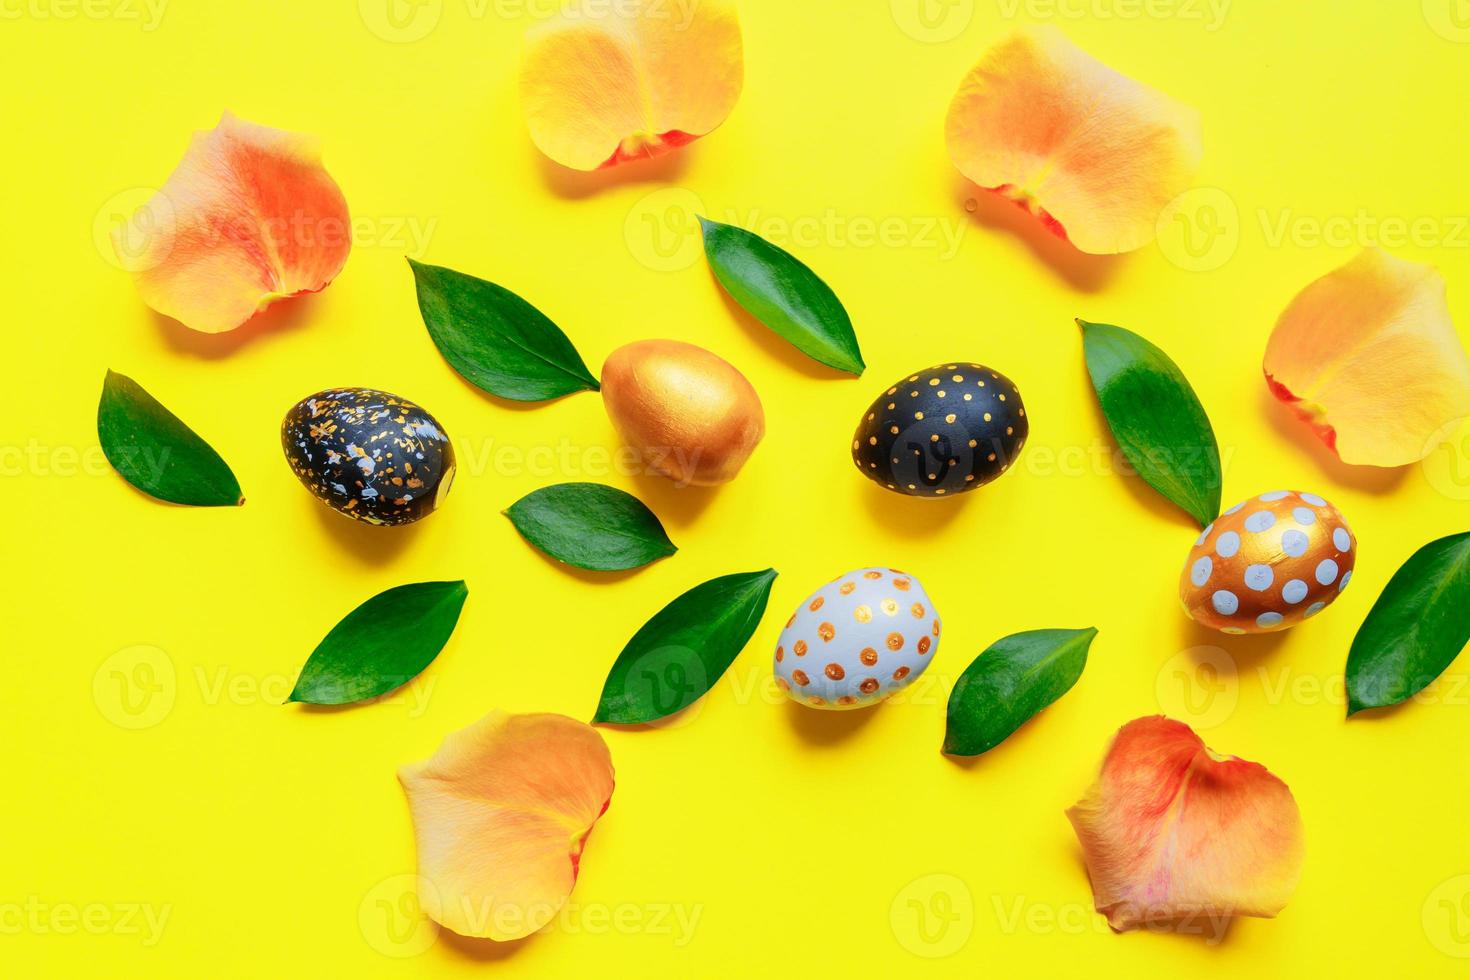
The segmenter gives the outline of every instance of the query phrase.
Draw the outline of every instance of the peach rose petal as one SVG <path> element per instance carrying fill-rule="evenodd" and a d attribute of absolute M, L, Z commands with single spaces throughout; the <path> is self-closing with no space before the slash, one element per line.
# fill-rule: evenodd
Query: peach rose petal
<path fill-rule="evenodd" d="M 401 768 L 399 777 L 408 797 L 416 835 L 420 876 L 433 886 L 424 909 L 440 924 L 461 935 L 503 941 L 519 939 L 544 927 L 566 903 L 575 882 L 585 841 L 609 802 L 615 784 L 609 749 L 598 732 L 585 723 L 557 714 L 513 715 L 497 710 L 471 726 L 448 736 L 432 759 Z"/>
<path fill-rule="evenodd" d="M 1085 253 L 1108 254 L 1134 250 L 1154 240 L 1157 218 L 1168 203 L 1189 187 L 1202 156 L 1199 113 L 1103 65 L 1075 46 L 1054 26 L 1018 32 L 987 52 L 964 80 L 950 105 L 946 125 L 947 150 L 955 166 L 973 183 L 1005 197 L 1036 215 L 1044 225 Z"/>
<path fill-rule="evenodd" d="M 1221 928 L 1234 916 L 1274 917 L 1286 904 L 1300 876 L 1304 853 L 1303 830 L 1297 806 L 1288 787 L 1261 765 L 1212 752 L 1186 724 L 1156 716 L 1132 721 L 1117 732 L 1096 782 L 1081 801 L 1067 811 L 1082 847 L 1097 909 L 1117 932 L 1144 926 L 1187 932 Z"/>
<path fill-rule="evenodd" d="M 342 191 L 322 166 L 314 138 L 245 122 L 226 112 L 215 129 L 195 134 L 183 159 L 160 190 L 131 217 L 127 227 L 114 231 L 114 245 L 123 267 L 132 273 L 145 304 L 197 331 L 216 333 L 235 329 L 273 301 L 324 288 L 341 271 L 350 250 L 350 220 Z"/>
<path fill-rule="evenodd" d="M 1396 258 L 1372 247 L 1342 267 L 1308 285 L 1283 312 L 1268 342 L 1263 367 L 1271 392 L 1294 410 L 1345 463 L 1387 467 L 1407 465 L 1425 458 L 1460 419 L 1470 415 L 1470 358 L 1456 333 L 1446 301 L 1446 282 L 1433 267 Z"/>
<path fill-rule="evenodd" d="M 526 33 L 520 80 L 521 103 L 532 140 L 545 155 L 568 168 L 590 171 L 668 152 L 709 133 L 722 124 L 732 110 L 743 86 L 743 52 L 738 13 L 733 0 L 702 0 L 691 4 L 669 3 L 664 0 L 627 0 L 613 5 L 589 0 L 564 6 L 559 16 L 537 24 Z"/>

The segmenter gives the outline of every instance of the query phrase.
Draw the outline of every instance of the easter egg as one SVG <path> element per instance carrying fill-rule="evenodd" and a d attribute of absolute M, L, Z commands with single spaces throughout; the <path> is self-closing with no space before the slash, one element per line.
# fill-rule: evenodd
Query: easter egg
<path fill-rule="evenodd" d="M 764 410 L 754 388 L 741 372 L 717 355 L 694 345 L 672 340 L 645 340 L 618 348 L 607 359 L 602 370 L 601 389 L 608 414 L 624 442 L 637 451 L 650 468 L 680 484 L 717 485 L 733 479 L 765 434 Z"/>
<path fill-rule="evenodd" d="M 775 684 L 792 699 L 815 708 L 843 710 L 871 705 L 908 686 L 924 671 L 937 652 L 941 628 L 940 618 L 922 585 L 914 577 L 893 569 L 876 567 L 857 569 L 832 581 L 805 599 L 785 626 L 774 655 Z"/>
<path fill-rule="evenodd" d="M 323 502 L 343 515 L 374 525 L 400 525 L 417 521 L 435 510 L 447 495 L 455 472 L 454 451 L 440 424 L 420 406 L 399 396 L 370 388 L 327 389 L 300 401 L 286 414 L 281 431 L 282 445 L 290 467 L 302 484 Z"/>
<path fill-rule="evenodd" d="M 1356 540 L 1339 511 L 1322 497 L 1306 492 L 1275 491 L 1253 497 L 1228 509 L 1199 536 L 1187 559 L 1180 581 L 1180 596 L 1188 615 L 1203 625 L 1229 634 L 1260 633 L 1287 629 L 1315 615 L 1331 604 L 1350 581 L 1356 558 Z"/>
<path fill-rule="evenodd" d="M 854 463 L 864 475 L 888 490 L 912 496 L 931 497 L 951 496 L 973 490 L 997 478 L 1013 464 L 1030 430 L 1024 405 L 1016 386 L 1004 375 L 971 361 L 938 365 L 907 376 L 887 388 L 868 408 L 858 426 L 851 446 Z"/>

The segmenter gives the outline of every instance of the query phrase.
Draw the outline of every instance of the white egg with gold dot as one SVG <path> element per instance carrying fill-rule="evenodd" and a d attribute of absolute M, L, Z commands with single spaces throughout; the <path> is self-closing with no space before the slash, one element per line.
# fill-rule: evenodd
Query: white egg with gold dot
<path fill-rule="evenodd" d="M 777 686 L 796 702 L 815 708 L 840 710 L 871 705 L 910 685 L 924 671 L 937 652 L 942 622 L 923 586 L 912 576 L 889 567 L 861 568 L 838 577 L 805 599 L 783 629 L 773 658 Z"/>

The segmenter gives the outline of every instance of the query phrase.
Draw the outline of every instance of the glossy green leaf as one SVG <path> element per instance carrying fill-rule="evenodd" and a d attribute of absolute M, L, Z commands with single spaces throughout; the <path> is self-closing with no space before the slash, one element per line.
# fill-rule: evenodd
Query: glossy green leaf
<path fill-rule="evenodd" d="M 1052 704 L 1073 687 L 1085 668 L 1089 647 L 1098 630 L 1091 628 L 1079 630 L 1049 629 L 1018 633 L 1001 639 L 970 663 L 953 690 L 948 705 L 946 734 L 942 751 L 950 755 L 975 756 L 994 748 L 1040 711 Z"/>
<path fill-rule="evenodd" d="M 632 570 L 677 552 L 656 515 L 636 497 L 615 488 L 593 483 L 567 483 L 544 487 L 520 499 L 505 512 L 521 535 L 532 545 L 559 561 L 581 568 L 600 571 Z"/>
<path fill-rule="evenodd" d="M 865 368 L 854 329 L 847 312 L 829 286 L 805 265 L 782 249 L 749 231 L 700 217 L 705 249 L 709 263 L 721 285 L 744 309 L 811 358 L 836 369 L 860 376 Z"/>
<path fill-rule="evenodd" d="M 341 620 L 316 647 L 301 671 L 288 701 L 326 705 L 349 704 L 381 696 L 414 679 L 434 660 L 452 634 L 469 591 L 463 581 L 417 583 L 392 588 L 369 599 Z"/>
<path fill-rule="evenodd" d="M 1192 515 L 1204 527 L 1215 519 L 1220 509 L 1222 479 L 1217 443 L 1208 418 L 1191 386 L 1175 363 L 1160 349 L 1131 331 L 1110 325 L 1080 321 L 1087 367 L 1109 426 L 1129 463 L 1150 486 Z"/>
<path fill-rule="evenodd" d="M 1470 641 L 1470 531 L 1433 541 L 1416 552 L 1393 576 L 1358 631 L 1351 646 L 1346 671 L 1349 716 L 1367 708 L 1395 705 L 1420 692 L 1442 673 Z"/>
<path fill-rule="evenodd" d="M 694 703 L 718 681 L 754 633 L 766 609 L 776 572 L 771 570 L 729 575 L 710 580 L 679 596 L 644 625 L 626 645 L 609 672 L 593 721 L 625 724 L 644 723 L 668 716 Z"/>
<path fill-rule="evenodd" d="M 163 501 L 194 506 L 235 506 L 245 503 L 239 484 L 228 465 L 209 444 L 129 377 L 109 370 L 106 376 L 97 414 L 98 437 L 107 460 L 125 480 L 141 491 Z"/>
<path fill-rule="evenodd" d="M 433 341 L 450 366 L 472 384 L 499 397 L 519 401 L 543 401 L 583 390 L 598 390 L 600 386 L 567 336 L 544 314 L 516 294 L 496 284 L 446 268 L 419 263 L 411 260 L 421 315 Z"/>

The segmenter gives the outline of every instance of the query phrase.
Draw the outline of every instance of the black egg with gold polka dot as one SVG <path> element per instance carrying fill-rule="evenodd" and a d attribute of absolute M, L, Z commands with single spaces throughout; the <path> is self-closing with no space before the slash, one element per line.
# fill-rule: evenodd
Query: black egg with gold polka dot
<path fill-rule="evenodd" d="M 953 496 L 980 487 L 1001 475 L 1014 464 L 1029 431 L 1025 407 L 1017 387 L 1005 375 L 972 361 L 937 365 L 909 375 L 890 386 L 866 410 L 851 443 L 854 462 L 863 474 L 887 490 L 912 496 L 933 497 Z"/>
<path fill-rule="evenodd" d="M 409 524 L 432 513 L 448 493 L 455 473 L 455 457 L 451 442 L 435 418 L 417 404 L 394 394 L 370 388 L 344 388 L 323 390 L 297 403 L 284 418 L 281 433 L 283 449 L 293 473 L 316 497 L 338 512 L 365 523 L 383 526 Z"/>

